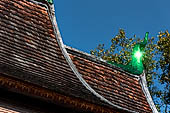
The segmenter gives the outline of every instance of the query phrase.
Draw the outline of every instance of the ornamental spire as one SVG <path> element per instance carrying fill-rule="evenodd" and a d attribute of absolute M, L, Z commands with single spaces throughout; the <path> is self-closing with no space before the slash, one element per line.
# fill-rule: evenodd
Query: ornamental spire
<path fill-rule="evenodd" d="M 135 45 L 132 52 L 132 62 L 131 60 L 130 64 L 133 70 L 134 69 L 137 71 L 135 73 L 137 74 L 141 74 L 143 72 L 144 66 L 143 68 L 142 58 L 144 49 L 147 43 L 148 37 L 149 32 L 146 32 L 145 36 L 144 41 L 141 42 Z"/>
<path fill-rule="evenodd" d="M 108 61 L 109 64 L 112 64 L 117 66 L 123 69 L 128 72 L 139 75 L 142 74 L 144 69 L 142 61 L 143 52 L 145 47 L 147 43 L 148 37 L 149 32 L 146 32 L 145 36 L 144 41 L 141 42 L 136 44 L 133 49 L 132 52 L 132 58 L 131 63 L 130 61 L 127 65 L 117 64 L 113 63 L 112 61 Z"/>

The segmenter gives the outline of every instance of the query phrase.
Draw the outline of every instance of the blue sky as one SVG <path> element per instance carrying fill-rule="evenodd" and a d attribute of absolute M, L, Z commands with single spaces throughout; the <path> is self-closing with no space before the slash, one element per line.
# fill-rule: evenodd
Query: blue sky
<path fill-rule="evenodd" d="M 119 28 L 123 28 L 127 34 L 127 37 L 131 37 L 135 34 L 139 37 L 144 37 L 146 31 L 150 31 L 149 37 L 153 36 L 156 37 L 159 31 L 170 30 L 170 8 L 169 3 L 170 5 L 170 0 L 54 0 L 56 15 L 59 27 L 64 43 L 65 44 L 78 49 L 85 52 L 88 52 L 92 49 L 96 48 L 99 43 L 103 43 L 108 46 L 109 46 L 111 38 L 118 33 Z"/>

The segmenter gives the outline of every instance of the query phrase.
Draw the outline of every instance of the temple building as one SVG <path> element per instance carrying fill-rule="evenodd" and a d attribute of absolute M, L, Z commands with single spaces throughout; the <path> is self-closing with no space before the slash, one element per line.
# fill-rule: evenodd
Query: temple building
<path fill-rule="evenodd" d="M 158 113 L 148 90 L 145 77 L 145 72 L 139 75 L 131 73 L 119 67 L 107 63 L 107 62 L 96 57 L 73 48 L 64 45 L 56 21 L 53 0 L 0 0 L 0 113 L 153 113 Z"/>

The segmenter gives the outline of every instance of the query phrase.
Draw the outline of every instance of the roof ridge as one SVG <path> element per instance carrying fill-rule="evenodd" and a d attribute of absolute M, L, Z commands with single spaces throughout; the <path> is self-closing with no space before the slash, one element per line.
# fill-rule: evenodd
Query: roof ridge
<path fill-rule="evenodd" d="M 135 77 L 138 81 L 139 79 L 139 75 L 137 75 L 130 73 L 115 65 L 113 65 L 106 62 L 108 61 L 101 59 L 103 58 L 100 58 L 96 56 L 90 54 L 82 51 L 75 48 L 69 47 L 71 46 L 64 45 L 68 52 L 69 54 L 69 52 L 78 56 L 80 56 L 87 59 L 91 61 L 95 61 L 93 62 L 99 63 L 103 65 L 107 66 L 111 68 L 113 68 L 117 70 L 127 74 L 132 77 Z"/>

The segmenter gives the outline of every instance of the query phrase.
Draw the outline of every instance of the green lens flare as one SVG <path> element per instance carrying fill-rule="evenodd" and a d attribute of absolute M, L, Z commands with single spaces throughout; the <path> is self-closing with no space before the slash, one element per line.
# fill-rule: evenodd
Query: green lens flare
<path fill-rule="evenodd" d="M 142 58 L 142 52 L 139 50 L 135 52 L 135 56 L 138 62 L 140 62 L 141 56 Z"/>
<path fill-rule="evenodd" d="M 132 58 L 130 62 L 126 65 L 114 63 L 113 61 L 106 61 L 110 64 L 112 64 L 117 66 L 123 69 L 128 72 L 139 75 L 143 73 L 144 67 L 142 62 L 142 58 L 144 54 L 144 50 L 146 45 L 148 41 L 148 36 L 149 32 L 146 32 L 144 40 L 142 42 L 135 44 L 132 50 L 132 56 L 131 56 Z"/>

